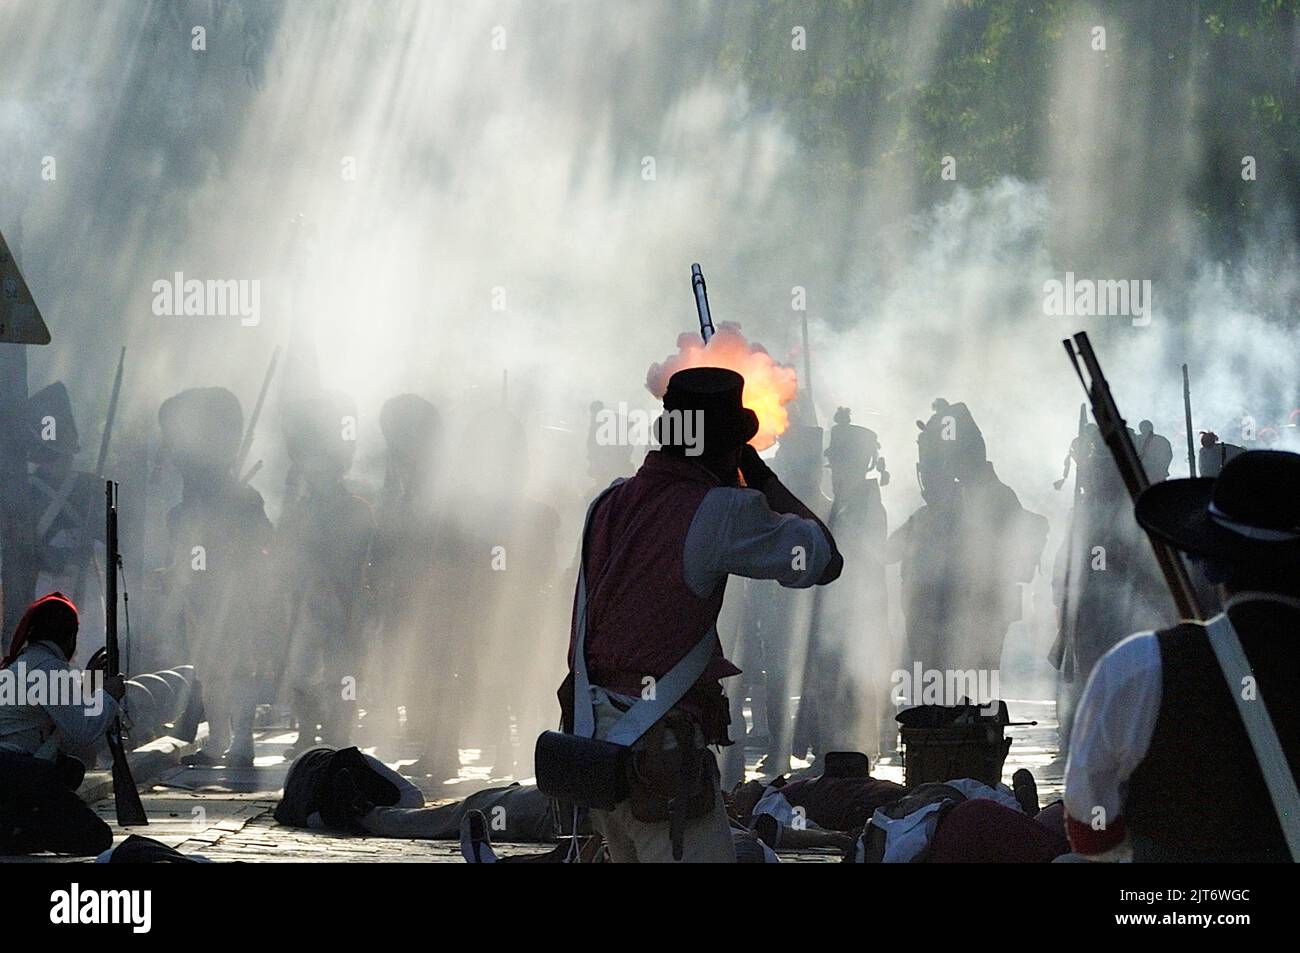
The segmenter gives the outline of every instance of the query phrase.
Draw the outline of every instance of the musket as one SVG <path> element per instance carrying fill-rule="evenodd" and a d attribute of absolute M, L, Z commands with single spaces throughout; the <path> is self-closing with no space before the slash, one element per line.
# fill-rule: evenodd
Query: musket
<path fill-rule="evenodd" d="M 117 628 L 117 574 L 120 564 L 120 554 L 118 550 L 117 483 L 106 480 L 106 507 L 105 638 L 108 675 L 120 675 L 121 662 Z M 112 774 L 116 819 L 120 826 L 133 826 L 148 825 L 148 820 L 125 753 L 120 715 L 115 714 L 106 733 L 108 745 L 112 756 Z"/>
<path fill-rule="evenodd" d="M 1140 495 L 1150 484 L 1126 423 L 1120 414 L 1086 332 L 1080 332 L 1062 342 L 1086 394 L 1101 435 L 1111 452 L 1129 495 L 1135 503 Z M 1186 564 L 1180 551 L 1147 533 L 1181 620 L 1205 620 Z"/>
<path fill-rule="evenodd" d="M 122 346 L 119 355 L 119 361 L 116 371 L 98 454 L 94 476 L 96 480 L 103 479 L 123 381 L 126 346 Z M 80 601 L 84 584 L 86 568 L 90 553 L 94 548 L 92 539 L 79 562 L 77 574 L 73 589 L 74 601 Z M 40 524 L 48 530 L 48 524 L 44 514 Z M 44 535 L 44 530 L 40 530 L 40 536 Z M 47 512 L 51 521 L 54 517 Z M 73 486 L 68 485 L 69 492 Z"/>
<path fill-rule="evenodd" d="M 102 478 L 105 469 L 123 378 L 126 347 L 120 349 L 119 360 L 111 393 L 109 406 L 98 455 L 95 473 L 97 478 Z"/>
<path fill-rule="evenodd" d="M 1193 478 L 1197 477 L 1197 465 L 1194 444 L 1190 393 L 1189 372 L 1187 364 L 1183 364 L 1182 369 L 1186 435 L 1189 470 L 1189 476 Z"/>
<path fill-rule="evenodd" d="M 257 426 L 271 382 L 273 378 L 277 364 L 280 351 L 280 347 L 276 345 L 266 371 L 236 457 L 235 470 L 236 475 L 242 472 L 244 464 L 251 449 Z M 243 478 L 240 482 L 247 482 L 252 473 Z"/>
<path fill-rule="evenodd" d="M 701 268 L 697 262 L 691 265 L 692 283 L 700 326 L 700 331 L 704 344 L 708 344 L 715 331 L 711 316 L 704 277 Z"/>

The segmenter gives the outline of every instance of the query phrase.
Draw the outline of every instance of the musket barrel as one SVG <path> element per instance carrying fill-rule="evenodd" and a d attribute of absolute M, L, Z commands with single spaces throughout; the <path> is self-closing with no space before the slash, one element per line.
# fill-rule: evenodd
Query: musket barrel
<path fill-rule="evenodd" d="M 1063 342 L 1092 406 L 1094 418 L 1119 470 L 1124 483 L 1134 503 L 1149 484 L 1144 468 L 1086 333 L 1080 332 Z M 1178 550 L 1148 534 L 1147 535 L 1178 612 L 1183 619 L 1196 620 L 1205 618 L 1183 556 Z M 1079 365 L 1080 360 L 1087 373 L 1086 381 Z"/>
<path fill-rule="evenodd" d="M 707 295 L 707 289 L 700 265 L 696 263 L 691 265 L 693 290 L 696 302 L 702 340 L 707 345 L 715 331 L 711 316 Z"/>

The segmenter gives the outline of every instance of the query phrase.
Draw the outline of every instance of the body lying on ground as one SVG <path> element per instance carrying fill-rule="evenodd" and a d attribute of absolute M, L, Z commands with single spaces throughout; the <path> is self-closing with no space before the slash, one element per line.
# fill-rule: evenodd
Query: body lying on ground
<path fill-rule="evenodd" d="M 423 794 L 417 786 L 381 761 L 354 748 L 339 749 L 323 746 L 304 751 L 294 762 L 286 779 L 283 797 L 275 812 L 275 819 L 283 825 L 389 837 L 428 840 L 458 840 L 465 816 L 471 811 L 481 811 L 491 822 L 495 839 L 507 842 L 553 844 L 562 836 L 560 819 L 552 802 L 531 785 L 516 784 L 477 791 L 461 801 L 439 806 L 426 806 Z"/>

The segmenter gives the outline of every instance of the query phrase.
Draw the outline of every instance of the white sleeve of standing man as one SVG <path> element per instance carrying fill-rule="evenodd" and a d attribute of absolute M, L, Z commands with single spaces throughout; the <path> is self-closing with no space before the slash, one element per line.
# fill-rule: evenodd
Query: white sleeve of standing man
<path fill-rule="evenodd" d="M 785 587 L 804 588 L 814 585 L 823 574 L 832 557 L 832 548 L 821 528 L 813 521 L 793 515 L 775 513 L 762 493 L 754 489 L 718 487 L 709 491 L 697 510 L 688 533 L 685 550 L 684 575 L 689 586 L 698 596 L 705 597 L 729 574 L 758 579 L 775 580 Z"/>
<path fill-rule="evenodd" d="M 1116 645 L 1097 663 L 1079 701 L 1070 738 L 1070 752 L 1066 770 L 1064 798 L 1069 839 L 1075 852 L 1101 860 L 1125 859 L 1128 844 L 1123 807 L 1129 779 L 1148 753 L 1161 703 L 1162 689 L 1160 648 L 1156 635 L 1150 632 L 1133 635 Z"/>

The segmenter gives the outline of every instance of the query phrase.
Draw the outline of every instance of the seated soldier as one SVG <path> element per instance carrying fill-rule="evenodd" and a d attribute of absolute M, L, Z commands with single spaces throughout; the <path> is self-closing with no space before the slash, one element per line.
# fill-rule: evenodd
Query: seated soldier
<path fill-rule="evenodd" d="M 81 758 L 93 757 L 93 750 L 116 715 L 125 685 L 120 675 L 104 675 L 102 688 L 83 686 L 68 665 L 76 653 L 79 619 L 75 605 L 60 593 L 52 593 L 33 602 L 17 625 L 9 653 L 0 664 L 0 676 L 13 684 L 22 681 L 24 690 L 14 695 L 17 703 L 0 704 L 0 853 L 22 854 L 46 851 L 74 855 L 95 855 L 107 849 L 112 843 L 112 830 L 75 793 L 86 771 Z"/>

